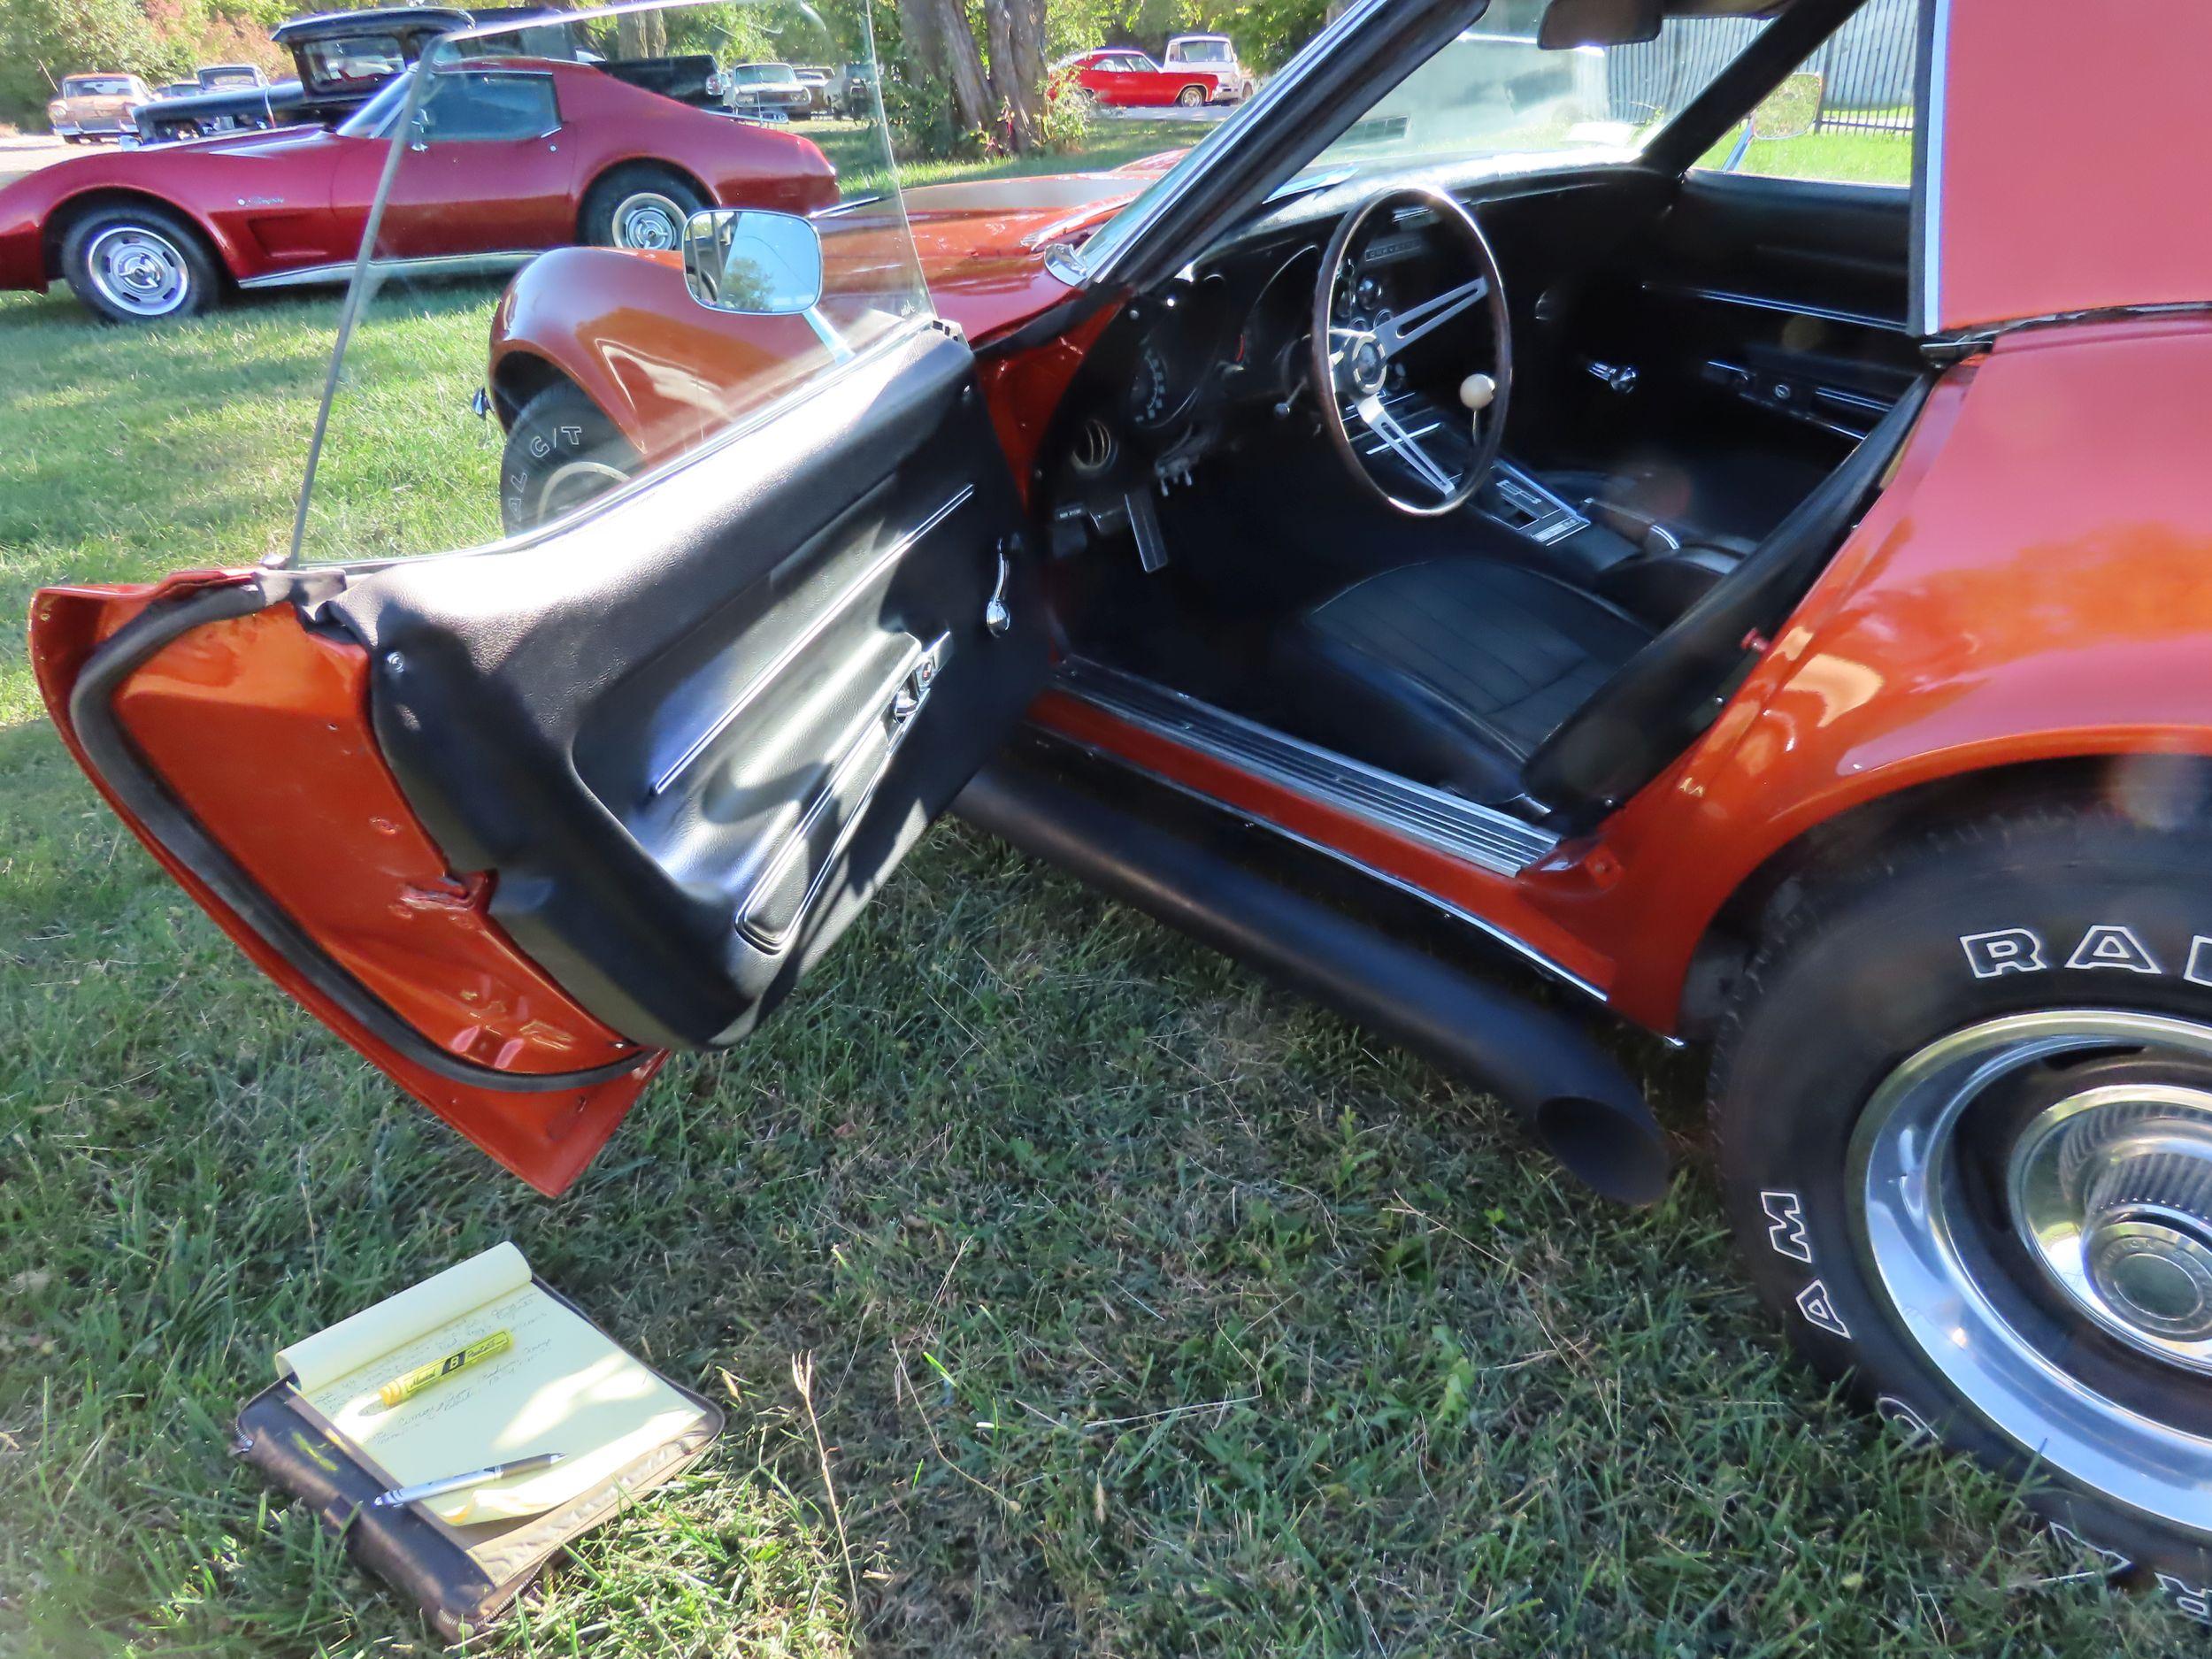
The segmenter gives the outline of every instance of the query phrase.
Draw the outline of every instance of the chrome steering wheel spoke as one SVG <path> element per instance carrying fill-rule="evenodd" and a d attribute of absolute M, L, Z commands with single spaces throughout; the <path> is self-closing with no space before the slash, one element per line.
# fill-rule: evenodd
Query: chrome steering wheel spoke
<path fill-rule="evenodd" d="M 1379 349 L 1386 361 L 1395 357 L 1405 348 L 1450 322 L 1488 296 L 1491 284 L 1486 277 L 1479 277 L 1381 321 L 1374 330 Z"/>
<path fill-rule="evenodd" d="M 1417 437 L 1392 415 L 1379 396 L 1369 394 L 1358 398 L 1353 407 L 1363 424 L 1417 475 L 1445 498 L 1450 498 L 1459 487 L 1460 480 L 1446 472 L 1420 445 Z"/>

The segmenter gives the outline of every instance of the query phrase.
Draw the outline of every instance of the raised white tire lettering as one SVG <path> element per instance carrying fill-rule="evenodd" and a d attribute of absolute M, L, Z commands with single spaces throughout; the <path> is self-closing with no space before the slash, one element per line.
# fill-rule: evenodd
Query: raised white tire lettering
<path fill-rule="evenodd" d="M 2044 971 L 2047 966 L 2039 936 L 2027 928 L 2009 928 L 1960 936 L 1960 942 L 1976 979 L 1991 979 L 2008 972 L 2027 973 Z"/>
<path fill-rule="evenodd" d="M 1762 1208 L 1772 1225 L 1769 1228 L 1770 1245 L 1777 1253 L 1809 1264 L 1815 1260 L 1803 1222 L 1801 1201 L 1798 1194 L 1781 1190 L 1770 1190 L 1761 1193 Z"/>
<path fill-rule="evenodd" d="M 1816 1279 L 1806 1286 L 1795 1298 L 1795 1305 L 1809 1322 L 1840 1339 L 1848 1340 L 1850 1335 L 1847 1326 L 1836 1310 L 1823 1282 Z"/>
<path fill-rule="evenodd" d="M 2155 976 L 2162 972 L 2158 963 L 2129 927 L 2117 925 L 2097 925 L 2088 929 L 2065 965 L 2075 970 L 2116 969 Z"/>

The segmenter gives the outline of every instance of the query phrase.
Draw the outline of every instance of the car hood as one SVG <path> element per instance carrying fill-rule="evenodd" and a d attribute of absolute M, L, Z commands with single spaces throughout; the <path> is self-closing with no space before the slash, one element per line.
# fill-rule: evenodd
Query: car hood
<path fill-rule="evenodd" d="M 977 342 L 1019 325 L 1065 296 L 1067 288 L 1045 268 L 1051 249 L 1079 243 L 1130 202 L 1186 153 L 1176 150 L 1109 172 L 1010 178 L 918 187 L 904 193 L 905 208 L 925 276 L 939 309 Z"/>

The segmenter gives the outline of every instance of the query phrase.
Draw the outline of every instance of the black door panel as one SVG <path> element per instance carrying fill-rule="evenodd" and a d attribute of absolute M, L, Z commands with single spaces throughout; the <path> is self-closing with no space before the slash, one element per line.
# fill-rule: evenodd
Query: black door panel
<path fill-rule="evenodd" d="M 643 1043 L 700 1048 L 743 1037 L 834 940 L 900 856 L 1010 730 L 1043 677 L 1046 638 L 1017 534 L 1019 506 L 962 343 L 932 329 L 849 366 L 795 409 L 705 455 L 646 490 L 514 550 L 397 565 L 357 581 L 328 610 L 373 652 L 373 708 L 380 740 L 404 791 L 457 871 L 494 874 L 493 911 L 520 947 L 596 1015 Z"/>

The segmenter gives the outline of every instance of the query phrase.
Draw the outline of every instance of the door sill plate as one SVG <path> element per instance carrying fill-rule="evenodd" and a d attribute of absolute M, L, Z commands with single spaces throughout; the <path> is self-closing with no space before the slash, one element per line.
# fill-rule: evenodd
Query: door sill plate
<path fill-rule="evenodd" d="M 1144 679 L 1076 657 L 1061 664 L 1049 687 L 1157 735 L 1270 780 L 1323 805 L 1498 875 L 1512 876 L 1550 854 L 1557 838 L 1507 813 L 1409 780 L 1297 739 Z"/>

